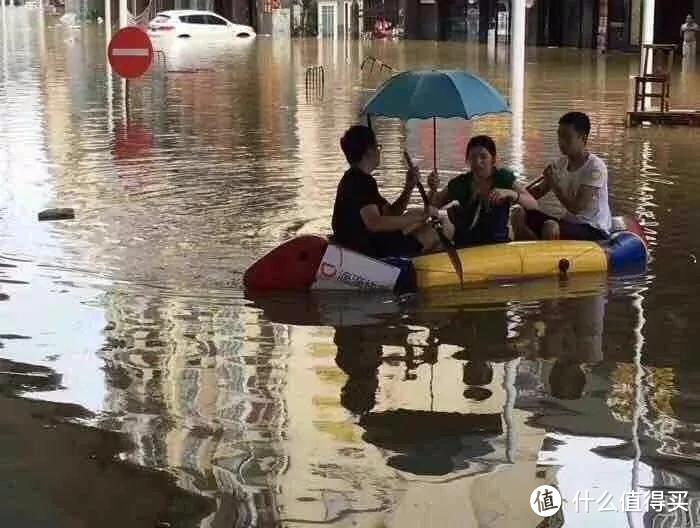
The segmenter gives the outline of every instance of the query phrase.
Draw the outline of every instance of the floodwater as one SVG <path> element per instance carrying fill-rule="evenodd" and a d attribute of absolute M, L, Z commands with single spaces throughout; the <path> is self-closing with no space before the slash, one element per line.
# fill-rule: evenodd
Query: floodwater
<path fill-rule="evenodd" d="M 549 527 L 700 526 L 700 361 L 694 358 L 698 334 L 700 264 L 700 129 L 624 128 L 625 111 L 632 106 L 631 79 L 639 67 L 636 55 L 557 49 L 528 49 L 522 111 L 468 123 L 458 120 L 439 123 L 439 165 L 445 178 L 461 169 L 465 140 L 476 132 L 496 138 L 502 163 L 532 179 L 556 153 L 556 121 L 565 110 L 585 110 L 594 120 L 591 148 L 609 162 L 611 202 L 617 214 L 637 215 L 644 224 L 654 257 L 647 275 L 620 280 L 589 277 L 428 294 L 416 297 L 276 296 L 248 300 L 242 291 L 242 272 L 258 256 L 296 233 L 328 232 L 336 183 L 345 166 L 337 140 L 386 73 L 360 66 L 371 55 L 396 68 L 459 68 L 476 72 L 513 97 L 507 53 L 463 43 L 276 41 L 263 37 L 237 45 L 167 44 L 149 75 L 131 84 L 127 109 L 123 82 L 111 79 L 105 63 L 104 27 L 66 28 L 30 9 L 8 7 L 2 19 L 0 86 L 0 357 L 55 370 L 61 383 L 24 393 L 33 398 L 78 404 L 95 413 L 88 424 L 126 434 L 135 446 L 123 458 L 139 466 L 167 471 L 182 490 L 211 500 L 200 526 L 543 526 L 528 504 L 537 485 L 555 484 L 566 502 Z M 378 179 L 387 197 L 400 192 L 403 145 L 428 169 L 432 160 L 432 123 L 377 121 L 384 158 Z M 700 74 L 678 67 L 671 87 L 672 107 L 700 108 Z M 49 206 L 75 207 L 74 221 L 38 223 L 37 212 Z M 623 503 L 634 492 L 646 496 L 653 491 L 666 499 L 661 511 Z M 306 66 L 325 67 L 325 87 L 306 90 Z M 673 495 L 691 504 L 673 510 Z"/>

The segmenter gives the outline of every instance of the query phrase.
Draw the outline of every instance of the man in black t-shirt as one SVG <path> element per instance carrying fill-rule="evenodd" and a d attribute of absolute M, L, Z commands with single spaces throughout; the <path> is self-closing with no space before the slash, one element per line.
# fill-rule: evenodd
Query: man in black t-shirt
<path fill-rule="evenodd" d="M 381 149 L 372 130 L 365 126 L 358 125 L 348 128 L 341 140 L 341 147 L 350 166 L 339 183 L 334 207 L 332 224 L 335 242 L 350 249 L 378 258 L 394 256 L 411 256 L 435 249 L 440 245 L 436 231 L 426 224 L 429 214 L 424 211 L 405 211 L 419 175 L 417 169 L 408 170 L 403 192 L 392 205 L 380 195 L 376 181 L 371 174 L 379 164 Z"/>

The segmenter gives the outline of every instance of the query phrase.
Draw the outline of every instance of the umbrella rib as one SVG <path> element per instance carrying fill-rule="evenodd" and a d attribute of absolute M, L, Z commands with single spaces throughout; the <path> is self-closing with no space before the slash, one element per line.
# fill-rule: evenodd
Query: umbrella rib
<path fill-rule="evenodd" d="M 413 92 L 410 99 L 407 113 L 404 115 L 409 116 L 413 115 L 414 102 L 416 98 L 419 91 L 420 86 L 424 81 L 424 77 L 419 77 L 416 87 Z M 423 119 L 433 117 L 431 116 L 422 116 Z M 411 118 L 407 117 L 406 121 Z"/>
<path fill-rule="evenodd" d="M 461 116 L 453 116 L 456 117 L 460 117 L 466 120 L 470 119 L 468 112 L 466 108 L 466 104 L 457 85 L 454 80 L 451 74 L 445 74 L 447 78 L 448 78 L 454 89 L 457 93 L 462 104 L 461 105 L 464 111 Z"/>

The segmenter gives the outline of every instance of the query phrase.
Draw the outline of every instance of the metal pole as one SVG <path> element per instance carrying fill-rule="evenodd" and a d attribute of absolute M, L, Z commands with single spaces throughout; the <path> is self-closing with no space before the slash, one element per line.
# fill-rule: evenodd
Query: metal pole
<path fill-rule="evenodd" d="M 119 0 L 119 27 L 120 29 L 128 26 L 128 11 L 127 0 Z"/>
<path fill-rule="evenodd" d="M 111 2 L 111 0 L 105 0 L 104 8 L 105 16 L 104 24 L 105 26 L 105 45 L 108 45 L 111 39 L 112 25 Z"/>
<path fill-rule="evenodd" d="M 121 80 L 122 85 L 121 89 L 123 120 L 125 126 L 128 122 L 129 116 L 129 82 L 125 79 Z M 119 0 L 119 29 L 121 29 L 128 26 L 128 13 L 127 0 Z"/>
<path fill-rule="evenodd" d="M 105 56 L 106 64 L 106 69 L 107 105 L 108 134 L 111 136 L 114 130 L 114 111 L 113 107 L 114 89 L 112 70 L 110 63 Z M 112 0 L 105 0 L 104 8 L 105 14 L 105 19 L 104 23 L 105 31 L 105 51 L 112 37 Z"/>
<path fill-rule="evenodd" d="M 647 64 L 647 72 L 643 71 L 644 63 L 644 50 L 643 46 L 646 44 L 654 44 L 654 31 L 655 9 L 655 0 L 644 0 L 643 9 L 642 40 L 641 38 L 642 48 L 642 53 L 640 71 L 644 74 L 650 74 L 653 70 L 653 53 Z"/>
<path fill-rule="evenodd" d="M 46 46 L 45 23 L 44 0 L 39 0 L 38 20 L 39 30 L 39 43 L 42 61 L 46 61 Z"/>
<path fill-rule="evenodd" d="M 122 121 L 125 125 L 128 120 L 128 81 L 125 79 L 120 79 L 121 85 L 120 97 L 121 99 L 121 113 Z"/>
<path fill-rule="evenodd" d="M 513 0 L 512 20 L 511 61 L 511 67 L 515 64 L 519 64 L 524 66 L 525 60 L 525 27 L 526 7 L 525 0 Z"/>
<path fill-rule="evenodd" d="M 437 124 L 436 117 L 433 117 L 433 143 L 434 165 L 434 170 L 437 171 L 437 142 L 436 138 L 437 132 Z"/>
<path fill-rule="evenodd" d="M 128 126 L 130 118 L 130 83 L 128 79 L 125 79 L 125 115 L 126 119 L 124 124 Z"/>
<path fill-rule="evenodd" d="M 524 101 L 525 53 L 525 23 L 526 9 L 525 0 L 513 0 L 513 7 L 511 23 L 510 72 L 510 101 L 512 116 L 512 128 L 511 132 L 513 165 L 517 172 L 523 174 L 523 135 Z"/>
<path fill-rule="evenodd" d="M 107 61 L 106 68 L 106 77 L 107 99 L 107 118 L 108 134 L 110 137 L 114 130 L 114 111 L 113 107 L 114 93 L 114 87 L 113 82 L 112 71 L 111 67 Z"/>
<path fill-rule="evenodd" d="M 2 66 L 3 80 L 4 86 L 8 86 L 8 36 L 7 13 L 5 4 L 5 0 L 0 0 L 2 3 L 2 42 L 0 43 L 2 46 Z"/>

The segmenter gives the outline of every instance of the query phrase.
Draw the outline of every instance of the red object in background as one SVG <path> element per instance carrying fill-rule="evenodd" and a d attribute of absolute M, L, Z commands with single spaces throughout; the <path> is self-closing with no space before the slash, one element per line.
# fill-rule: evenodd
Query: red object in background
<path fill-rule="evenodd" d="M 108 47 L 108 55 L 109 63 L 118 75 L 127 79 L 133 79 L 141 76 L 150 68 L 153 58 L 153 48 L 149 36 L 142 30 L 134 26 L 124 28 L 118 31 L 111 40 Z"/>
<path fill-rule="evenodd" d="M 328 244 L 327 240 L 321 237 L 309 235 L 297 237 L 281 245 L 264 256 L 247 269 L 244 276 L 244 286 L 251 291 L 280 290 L 308 290 L 314 282 L 317 270 L 320 264 Z"/>
<path fill-rule="evenodd" d="M 116 126 L 115 135 L 115 141 L 113 151 L 115 158 L 120 159 L 136 159 L 145 158 L 149 156 L 154 143 L 154 137 L 151 131 L 147 128 L 138 124 L 120 124 Z"/>

